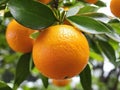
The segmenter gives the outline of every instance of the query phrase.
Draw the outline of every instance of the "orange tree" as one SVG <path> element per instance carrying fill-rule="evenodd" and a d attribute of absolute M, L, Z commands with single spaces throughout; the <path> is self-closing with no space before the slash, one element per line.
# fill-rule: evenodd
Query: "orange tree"
<path fill-rule="evenodd" d="M 17 90 L 20 86 L 23 81 L 28 80 L 28 76 L 36 79 L 40 78 L 42 80 L 43 84 L 46 88 L 50 85 L 49 79 L 62 79 L 62 80 L 73 77 L 79 77 L 81 86 L 82 86 L 83 90 L 96 90 L 94 86 L 96 85 L 98 89 L 103 90 L 118 90 L 120 81 L 119 82 L 120 70 L 120 30 L 120 22 L 119 18 L 112 17 L 108 16 L 103 13 L 98 12 L 99 9 L 106 6 L 105 3 L 100 0 L 42 0 L 0 0 L 0 74 L 1 72 L 0 79 L 0 90 Z M 24 53 L 14 52 L 8 45 L 5 38 L 10 39 L 9 37 L 5 37 L 6 32 L 9 27 L 9 22 L 14 18 L 22 27 L 31 29 L 37 31 L 32 33 L 26 37 L 32 40 L 33 46 L 33 50 L 28 53 Z M 23 33 L 19 33 L 17 38 L 19 38 L 17 42 L 12 44 L 12 47 L 17 45 L 28 48 L 30 44 L 26 46 L 20 42 L 24 41 L 28 41 L 30 40 L 23 39 L 25 35 Z M 112 0 L 110 8 L 114 15 L 119 16 L 117 12 L 120 12 L 120 5 L 114 3 L 114 0 Z M 107 59 L 114 67 L 106 76 L 103 68 Z M 11 29 L 15 29 L 22 32 L 22 29 L 17 29 L 20 27 L 13 25 Z M 99 78 L 95 81 L 96 78 L 94 73 L 98 71 L 98 70 L 102 70 L 98 73 Z M 36 66 L 39 71 L 36 74 L 35 70 Z M 103 89 L 101 86 L 102 83 L 106 84 Z M 15 33 L 8 35 L 11 37 L 17 32 L 13 32 Z M 10 83 L 11 81 L 12 86 L 10 86 L 6 83 Z M 18 39 L 14 38 L 13 37 L 13 41 Z M 7 81 L 7 77 L 11 78 Z M 29 90 L 35 90 L 34 88 Z M 27 88 L 23 90 L 28 90 Z"/>

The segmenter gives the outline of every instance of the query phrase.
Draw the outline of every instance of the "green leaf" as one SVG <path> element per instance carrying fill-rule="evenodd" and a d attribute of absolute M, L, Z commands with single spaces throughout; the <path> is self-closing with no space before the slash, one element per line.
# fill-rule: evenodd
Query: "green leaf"
<path fill-rule="evenodd" d="M 92 90 L 92 85 L 91 72 L 90 67 L 91 66 L 87 65 L 84 70 L 80 73 L 80 79 L 82 86 L 84 90 Z"/>
<path fill-rule="evenodd" d="M 99 54 L 101 54 L 101 52 L 98 47 L 97 44 L 96 39 L 97 39 L 95 35 L 90 35 L 92 36 L 86 35 L 87 38 L 90 46 L 90 49 L 95 52 Z"/>
<path fill-rule="evenodd" d="M 90 48 L 90 57 L 94 59 L 94 60 L 103 61 L 103 57 L 101 52 L 97 44 L 96 39 L 97 39 L 93 34 L 93 37 L 92 38 L 87 36 L 89 42 Z"/>
<path fill-rule="evenodd" d="M 93 34 L 103 34 L 110 31 L 109 30 L 109 29 L 101 23 L 98 21 L 86 16 L 71 16 L 67 18 L 69 22 L 79 29 L 85 32 Z"/>
<path fill-rule="evenodd" d="M 11 13 L 8 11 L 9 12 L 5 12 L 4 17 L 12 17 Z"/>
<path fill-rule="evenodd" d="M 3 20 L 3 16 L 0 16 L 0 25 L 2 21 Z"/>
<path fill-rule="evenodd" d="M 92 6 L 86 6 L 82 8 L 81 8 L 77 14 L 81 14 L 85 13 L 96 12 L 98 9 L 98 7 Z"/>
<path fill-rule="evenodd" d="M 120 35 L 116 34 L 118 33 L 111 32 L 110 33 L 106 33 L 107 36 L 114 40 L 118 42 L 120 42 Z"/>
<path fill-rule="evenodd" d="M 34 0 L 10 0 L 8 3 L 8 8 L 9 8 L 11 13 L 16 20 L 23 25 L 30 28 L 35 29 L 41 29 L 46 28 L 51 25 L 55 23 L 56 19 L 56 17 L 55 17 L 53 12 L 52 11 L 48 6 L 38 2 Z"/>
<path fill-rule="evenodd" d="M 111 61 L 114 65 L 116 61 L 116 59 L 115 52 L 113 47 L 107 42 L 105 41 L 99 40 L 99 45 L 103 53 L 106 55 L 110 62 Z"/>
<path fill-rule="evenodd" d="M 75 4 L 76 2 L 76 0 L 63 0 L 63 4 L 66 6 L 70 6 Z"/>
<path fill-rule="evenodd" d="M 1 5 L 0 8 L 0 10 L 3 10 L 7 7 L 5 5 Z"/>
<path fill-rule="evenodd" d="M 32 70 L 33 70 L 35 66 L 34 63 L 33 58 L 30 59 L 29 67 L 29 71 L 32 72 Z"/>
<path fill-rule="evenodd" d="M 109 23 L 120 23 L 120 21 L 116 18 L 114 19 L 110 19 Z"/>
<path fill-rule="evenodd" d="M 12 18 L 8 17 L 7 17 L 3 19 L 2 24 L 2 25 L 7 27 Z"/>
<path fill-rule="evenodd" d="M 71 8 L 67 11 L 66 16 L 67 17 L 75 15 L 79 12 L 80 8 L 80 6 L 75 6 Z"/>
<path fill-rule="evenodd" d="M 0 82 L 0 90 L 12 90 L 7 84 L 1 81 Z"/>
<path fill-rule="evenodd" d="M 112 26 L 112 27 L 115 31 L 116 33 L 120 34 L 120 23 L 111 23 L 108 25 Z"/>
<path fill-rule="evenodd" d="M 48 78 L 41 74 L 40 73 L 40 77 L 42 80 L 44 87 L 47 88 L 49 84 L 48 79 Z"/>
<path fill-rule="evenodd" d="M 0 5 L 7 3 L 9 0 L 0 0 Z"/>
<path fill-rule="evenodd" d="M 109 32 L 104 33 L 110 38 L 118 42 L 120 42 L 120 35 L 118 35 L 112 27 L 108 24 L 101 22 L 103 24 L 109 29 Z"/>
<path fill-rule="evenodd" d="M 90 51 L 90 57 L 94 59 L 95 60 L 99 61 L 103 61 L 104 60 L 102 56 L 92 51 Z"/>
<path fill-rule="evenodd" d="M 39 36 L 40 32 L 38 31 L 36 31 L 30 35 L 30 38 L 34 39 L 34 40 Z"/>
<path fill-rule="evenodd" d="M 103 1 L 97 0 L 99 1 L 94 4 L 100 7 L 106 7 L 106 5 Z"/>
<path fill-rule="evenodd" d="M 82 14 L 82 15 L 90 17 L 96 20 L 103 21 L 101 22 L 107 23 L 110 19 L 108 16 L 102 13 L 98 13 L 92 12 L 94 13 L 88 13 Z"/>
<path fill-rule="evenodd" d="M 109 42 L 114 49 L 114 50 L 119 51 L 119 42 L 117 42 L 111 39 L 110 41 L 109 39 Z"/>
<path fill-rule="evenodd" d="M 30 73 L 30 62 L 31 54 L 29 53 L 22 55 L 19 60 L 17 64 L 15 76 L 14 87 L 12 87 L 16 90 L 19 85 L 27 78 Z"/>

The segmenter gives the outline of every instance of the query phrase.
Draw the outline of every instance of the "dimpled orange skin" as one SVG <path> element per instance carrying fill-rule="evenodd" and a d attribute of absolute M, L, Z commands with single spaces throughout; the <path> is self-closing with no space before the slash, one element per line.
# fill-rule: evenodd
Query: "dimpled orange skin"
<path fill-rule="evenodd" d="M 43 4 L 47 4 L 52 0 L 37 0 L 40 2 L 45 3 Z"/>
<path fill-rule="evenodd" d="M 92 4 L 94 4 L 99 0 L 85 0 L 85 2 Z"/>
<path fill-rule="evenodd" d="M 70 82 L 72 80 L 68 79 L 58 80 L 53 79 L 52 81 L 53 85 L 60 87 L 62 87 L 67 86 Z"/>
<path fill-rule="evenodd" d="M 117 16 L 115 17 L 120 17 L 120 0 L 111 0 L 110 5 L 110 9 L 113 15 Z"/>
<path fill-rule="evenodd" d="M 6 32 L 6 39 L 9 45 L 14 51 L 23 53 L 27 53 L 32 51 L 33 43 L 34 42 L 33 39 L 32 39 L 28 36 L 34 32 L 34 30 L 27 28 L 21 25 L 14 20 L 13 20 L 8 24 Z"/>
<path fill-rule="evenodd" d="M 74 76 L 79 74 L 84 68 L 88 62 L 89 54 L 89 46 L 87 41 L 85 37 L 80 31 L 73 27 L 68 25 L 56 25 L 48 28 L 43 31 L 36 40 L 33 47 L 33 58 L 35 65 L 42 74 L 50 78 L 55 79 L 62 79 L 74 77 Z"/>

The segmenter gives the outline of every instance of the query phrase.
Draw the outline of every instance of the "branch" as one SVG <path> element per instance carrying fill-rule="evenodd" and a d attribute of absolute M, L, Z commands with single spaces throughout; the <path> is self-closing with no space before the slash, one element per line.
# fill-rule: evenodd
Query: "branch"
<path fill-rule="evenodd" d="M 108 81 L 110 77 L 110 75 L 116 71 L 116 69 L 112 69 L 109 73 L 107 77 L 105 78 L 104 82 L 107 83 L 108 83 Z"/>
<path fill-rule="evenodd" d="M 53 2 L 52 7 L 56 9 L 58 9 L 58 6 L 59 0 L 53 0 Z"/>
<path fill-rule="evenodd" d="M 116 81 L 112 89 L 110 90 L 117 90 L 118 85 L 119 81 L 120 72 L 120 68 L 118 68 L 117 76 Z"/>

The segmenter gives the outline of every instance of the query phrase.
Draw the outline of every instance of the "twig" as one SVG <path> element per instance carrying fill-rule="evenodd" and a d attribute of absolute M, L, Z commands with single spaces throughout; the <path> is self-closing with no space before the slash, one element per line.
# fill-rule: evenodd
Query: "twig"
<path fill-rule="evenodd" d="M 56 9 L 58 9 L 58 6 L 59 0 L 53 0 L 53 2 L 52 7 Z"/>
<path fill-rule="evenodd" d="M 120 68 L 118 68 L 118 71 L 116 80 L 114 85 L 112 89 L 110 90 L 117 90 L 118 85 L 119 81 L 118 78 L 119 80 L 120 72 Z"/>

